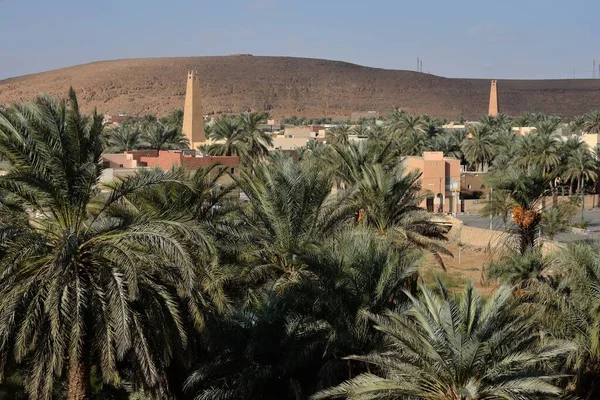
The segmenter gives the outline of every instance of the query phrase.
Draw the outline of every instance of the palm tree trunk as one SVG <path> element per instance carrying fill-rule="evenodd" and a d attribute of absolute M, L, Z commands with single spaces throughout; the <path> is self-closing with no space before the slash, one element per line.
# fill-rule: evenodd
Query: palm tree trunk
<path fill-rule="evenodd" d="M 352 379 L 353 376 L 352 371 L 352 367 L 351 360 L 347 360 L 348 372 L 348 379 Z"/>
<path fill-rule="evenodd" d="M 84 355 L 81 362 L 77 363 L 69 368 L 67 387 L 67 400 L 88 400 L 91 396 L 90 373 L 90 368 L 88 356 Z"/>

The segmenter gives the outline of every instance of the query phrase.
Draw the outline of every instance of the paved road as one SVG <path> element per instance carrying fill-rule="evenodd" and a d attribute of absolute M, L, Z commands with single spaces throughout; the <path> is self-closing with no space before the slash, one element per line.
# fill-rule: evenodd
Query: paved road
<path fill-rule="evenodd" d="M 562 233 L 557 235 L 556 239 L 561 242 L 577 241 L 578 240 L 587 239 L 600 240 L 600 210 L 594 209 L 596 210 L 587 210 L 583 212 L 584 220 L 589 222 L 589 228 L 590 233 L 585 235 L 569 233 Z M 462 221 L 465 225 L 480 228 L 489 229 L 490 223 L 489 218 L 484 218 L 477 215 L 458 215 L 457 218 Z M 494 230 L 504 230 L 504 224 L 500 218 L 497 218 L 492 221 Z M 578 212 L 572 219 L 573 222 L 581 222 L 581 212 Z"/>

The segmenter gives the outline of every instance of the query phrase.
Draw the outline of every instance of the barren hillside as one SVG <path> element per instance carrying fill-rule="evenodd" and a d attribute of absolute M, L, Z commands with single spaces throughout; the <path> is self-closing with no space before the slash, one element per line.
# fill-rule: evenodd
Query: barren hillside
<path fill-rule="evenodd" d="M 246 109 L 270 109 L 274 116 L 349 116 L 352 111 L 376 110 L 385 113 L 395 107 L 439 117 L 455 118 L 462 115 L 468 118 L 478 118 L 487 112 L 489 80 L 469 79 L 451 79 L 415 72 L 370 68 L 342 62 L 313 59 L 235 55 L 237 56 L 136 59 L 98 62 L 14 78 L 0 81 L 0 105 L 31 99 L 40 92 L 64 96 L 71 85 L 75 88 L 85 110 L 97 107 L 100 112 L 115 113 L 121 111 L 134 115 L 153 113 L 164 114 L 175 108 L 183 108 L 187 70 L 196 69 L 202 78 L 205 112 L 236 112 Z M 600 80 L 502 80 L 498 82 L 501 112 L 515 114 L 525 111 L 555 113 L 571 116 L 600 108 Z"/>

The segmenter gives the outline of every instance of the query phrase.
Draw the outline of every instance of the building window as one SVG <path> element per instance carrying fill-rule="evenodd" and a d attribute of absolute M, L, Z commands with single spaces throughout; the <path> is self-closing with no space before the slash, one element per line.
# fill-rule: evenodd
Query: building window
<path fill-rule="evenodd" d="M 234 174 L 235 170 L 235 168 L 231 168 L 231 174 Z"/>
<path fill-rule="evenodd" d="M 467 186 L 468 189 L 471 189 L 471 185 L 469 183 Z"/>

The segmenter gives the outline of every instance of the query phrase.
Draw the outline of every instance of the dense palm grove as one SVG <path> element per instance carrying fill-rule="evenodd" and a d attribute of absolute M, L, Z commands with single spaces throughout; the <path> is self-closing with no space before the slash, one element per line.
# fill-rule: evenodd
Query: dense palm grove
<path fill-rule="evenodd" d="M 443 133 L 441 122 L 396 111 L 381 125 L 338 126 L 327 133 L 327 144 L 313 142 L 293 159 L 279 152 L 268 152 L 271 137 L 260 129 L 264 114 L 252 113 L 219 118 L 207 131 L 217 141 L 203 150 L 212 155 L 240 155 L 243 167 L 234 184 L 224 188 L 218 183 L 225 172 L 217 167 L 195 170 L 146 170 L 101 186 L 102 151 L 185 148 L 177 111 L 162 121 L 151 118 L 104 133 L 101 116 L 81 114 L 73 91 L 65 102 L 45 97 L 0 112 L 0 155 L 11 164 L 0 184 L 0 397 L 42 399 L 439 399 L 505 399 L 598 398 L 600 394 L 600 255 L 594 246 L 574 243 L 548 255 L 541 250 L 538 225 L 549 226 L 539 207 L 542 196 L 566 185 L 573 193 L 595 183 L 597 158 L 576 139 L 561 141 L 555 133 L 559 120 L 538 115 L 524 115 L 518 126 L 535 125 L 538 133 L 523 137 L 512 135 L 507 117 L 489 118 L 458 133 Z M 496 191 L 514 213 L 506 252 L 488 267 L 489 276 L 503 283 L 487 298 L 467 283 L 462 291 L 450 291 L 440 282 L 424 282 L 418 271 L 425 253 L 442 260 L 447 231 L 417 206 L 422 202 L 418 173 L 405 173 L 401 161 L 404 155 L 418 154 L 429 148 L 463 159 L 475 168 L 489 166 Z M 600 117 L 594 113 L 571 123 L 585 132 L 600 131 Z"/>

